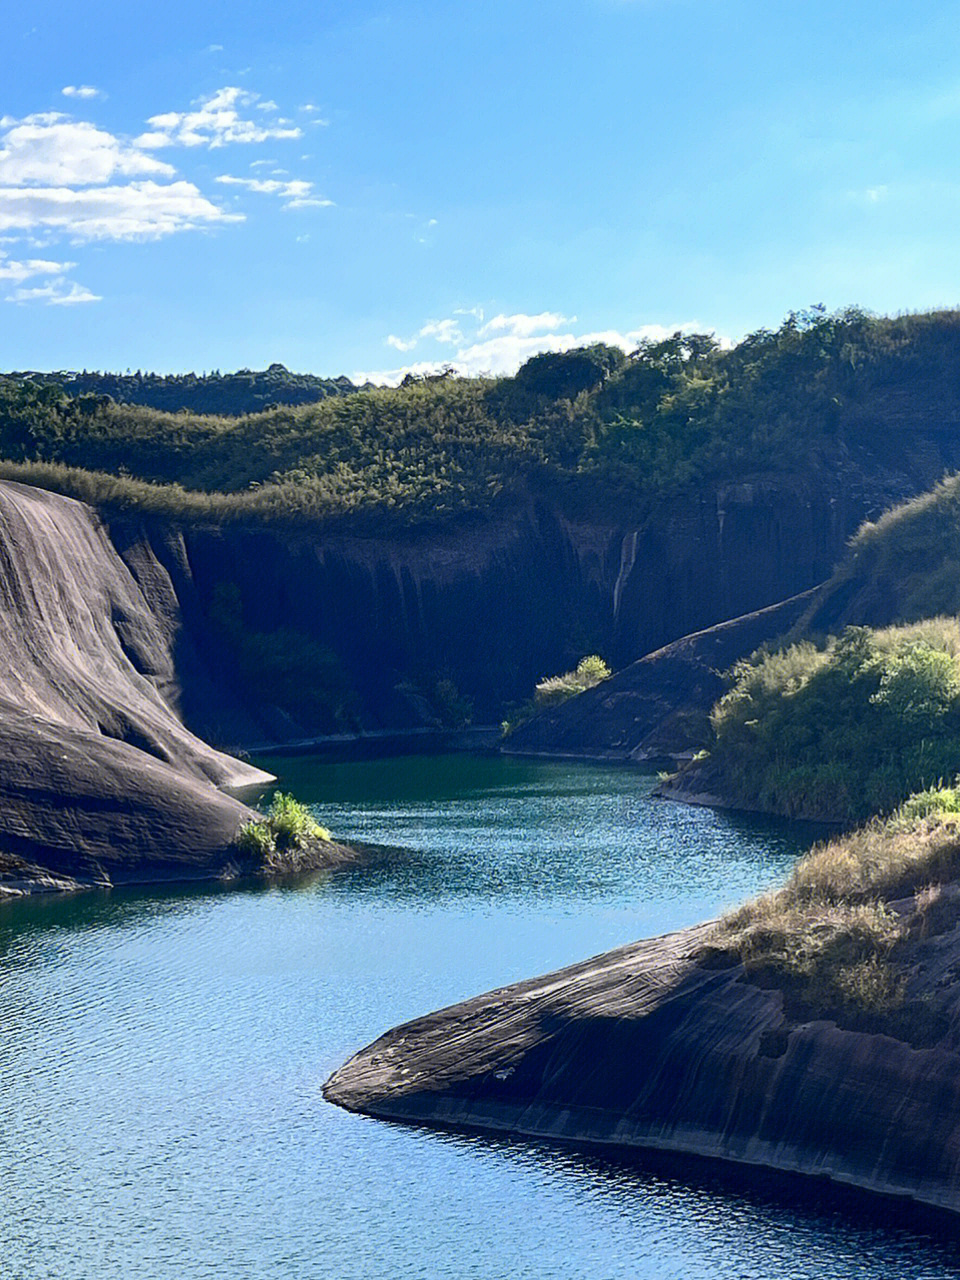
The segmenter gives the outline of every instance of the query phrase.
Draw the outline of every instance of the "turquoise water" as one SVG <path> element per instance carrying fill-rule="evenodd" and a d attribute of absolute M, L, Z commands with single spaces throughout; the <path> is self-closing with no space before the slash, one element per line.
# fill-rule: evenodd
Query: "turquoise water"
<path fill-rule="evenodd" d="M 957 1275 L 960 1252 L 882 1206 L 838 1198 L 813 1184 L 735 1177 L 695 1163 L 668 1167 L 533 1144 L 443 1135 L 353 1117 L 322 1102 L 321 1083 L 345 1057 L 394 1023 L 448 1002 L 704 916 L 779 878 L 811 834 L 802 828 L 653 801 L 651 777 L 621 769 L 460 756 L 331 764 L 305 758 L 269 761 L 284 785 L 310 801 L 337 834 L 410 847 L 373 864 L 283 887 L 100 894 L 8 904 L 0 909 L 0 1274 L 7 1280 L 233 1280 L 405 1280 L 412 1277 L 686 1280 L 935 1278 Z"/>

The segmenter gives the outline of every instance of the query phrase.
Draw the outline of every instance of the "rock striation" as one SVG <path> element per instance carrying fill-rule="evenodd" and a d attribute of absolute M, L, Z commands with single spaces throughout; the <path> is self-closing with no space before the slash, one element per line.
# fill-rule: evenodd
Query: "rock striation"
<path fill-rule="evenodd" d="M 827 481 L 787 475 L 734 485 L 715 485 L 639 503 L 613 499 L 603 514 L 568 511 L 559 498 L 529 492 L 477 519 L 446 526 L 396 526 L 363 532 L 271 521 L 199 526 L 111 513 L 107 532 L 158 615 L 172 611 L 180 621 L 176 652 L 183 720 L 200 736 L 220 744 L 256 741 L 291 741 L 357 726 L 325 723 L 302 697 L 271 706 L 269 697 L 251 695 L 234 641 L 221 624 L 219 602 L 229 592 L 240 614 L 244 634 L 269 635 L 281 627 L 329 652 L 339 665 L 360 727 L 372 731 L 423 726 L 422 706 L 403 689 L 429 689 L 442 676 L 473 702 L 474 724 L 500 723 L 505 704 L 524 701 L 540 678 L 571 668 L 584 653 L 599 652 L 614 670 L 685 636 L 772 605 L 826 580 L 860 522 L 939 479 L 944 466 L 960 465 L 960 445 L 951 454 L 945 444 L 893 471 L 874 462 Z"/>
<path fill-rule="evenodd" d="M 326 1082 L 325 1098 L 349 1110 L 403 1122 L 698 1155 L 827 1178 L 876 1192 L 895 1194 L 955 1212 L 960 1210 L 960 998 L 958 929 L 915 944 L 913 992 L 938 1014 L 936 1041 L 919 1047 L 887 1034 L 869 1034 L 825 1020 L 796 1022 L 785 1010 L 781 991 L 750 981 L 739 963 L 717 968 L 700 959 L 709 926 L 636 943 L 546 976 L 497 990 L 397 1027 L 357 1054 Z"/>
<path fill-rule="evenodd" d="M 639 761 L 688 755 L 708 742 L 708 713 L 727 686 L 722 674 L 736 661 L 789 632 L 813 608 L 824 588 L 815 588 L 780 603 L 684 637 L 636 661 L 597 686 L 556 707 L 547 709 L 511 734 L 503 750 L 512 753 Z"/>
<path fill-rule="evenodd" d="M 174 654 L 179 626 L 174 611 L 156 614 L 92 510 L 76 501 L 19 484 L 0 481 L 0 892 L 221 876 L 254 869 L 239 864 L 232 840 L 250 810 L 218 788 L 264 784 L 271 776 L 213 749 L 186 729 L 176 713 L 180 689 Z"/>

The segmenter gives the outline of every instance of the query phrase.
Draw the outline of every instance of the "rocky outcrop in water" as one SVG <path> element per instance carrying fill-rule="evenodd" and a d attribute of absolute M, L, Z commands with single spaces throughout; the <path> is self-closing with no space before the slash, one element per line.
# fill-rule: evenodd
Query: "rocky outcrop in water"
<path fill-rule="evenodd" d="M 641 761 L 686 755 L 706 744 L 709 737 L 708 712 L 727 687 L 723 674 L 734 662 L 789 631 L 810 609 L 821 592 L 817 588 L 775 605 L 685 637 L 633 663 L 599 685 L 555 707 L 546 709 L 513 733 L 503 747 L 509 753 Z"/>
<path fill-rule="evenodd" d="M 238 859 L 233 837 L 251 811 L 218 788 L 263 784 L 270 776 L 210 747 L 186 729 L 176 713 L 181 687 L 176 659 L 180 624 L 174 607 L 154 611 L 92 511 L 79 502 L 21 485 L 0 481 L 0 893 L 37 888 L 223 876 L 257 868 Z"/>
<path fill-rule="evenodd" d="M 782 991 L 750 980 L 739 963 L 718 969 L 699 960 L 708 926 L 620 948 L 565 970 L 497 990 L 396 1028 L 353 1057 L 325 1084 L 325 1097 L 342 1107 L 381 1118 L 424 1124 L 700 1155 L 823 1177 L 875 1191 L 896 1194 L 954 1211 L 960 1210 L 960 933 L 956 928 L 913 945 L 911 998 L 918 997 L 937 1032 L 920 1044 L 818 1020 L 798 1020 L 785 1009 Z"/>

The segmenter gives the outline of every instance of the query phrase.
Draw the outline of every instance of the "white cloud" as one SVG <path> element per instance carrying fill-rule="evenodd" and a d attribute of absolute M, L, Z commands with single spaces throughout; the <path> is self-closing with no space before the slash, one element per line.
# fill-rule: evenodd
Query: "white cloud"
<path fill-rule="evenodd" d="M 256 109 L 262 111 L 276 111 L 279 109 L 277 103 L 272 100 L 265 100 L 256 103 Z"/>
<path fill-rule="evenodd" d="M 313 182 L 296 179 L 286 181 L 274 178 L 262 179 L 237 177 L 230 175 L 220 175 L 215 180 L 221 184 L 235 186 L 257 193 L 275 195 L 284 201 L 284 208 L 293 209 L 312 207 L 333 207 L 334 201 L 315 195 Z"/>
<path fill-rule="evenodd" d="M 561 352 L 602 342 L 629 352 L 645 341 L 661 341 L 678 332 L 702 332 L 702 326 L 696 321 L 667 325 L 651 323 L 626 331 L 611 329 L 589 332 L 555 331 L 575 320 L 554 312 L 502 314 L 483 324 L 483 307 L 457 308 L 453 315 L 475 319 L 473 335 L 468 340 L 462 333 L 463 322 L 452 319 L 430 321 L 419 330 L 418 337 L 455 345 L 456 353 L 443 361 L 421 361 L 398 368 L 355 373 L 354 380 L 396 385 L 409 373 L 431 375 L 452 367 L 465 376 L 488 374 L 499 376 L 513 374 L 529 357 L 547 351 Z M 404 353 L 417 345 L 417 339 L 404 340 L 391 333 L 385 343 Z M 730 345 L 726 339 L 720 338 L 721 345 Z"/>
<path fill-rule="evenodd" d="M 417 338 L 406 340 L 390 333 L 386 339 L 386 344 L 401 352 L 406 352 L 415 348 L 417 344 Z"/>
<path fill-rule="evenodd" d="M 39 259 L 12 260 L 5 251 L 0 250 L 0 282 L 8 281 L 18 285 L 36 276 L 62 276 L 77 264 L 70 262 L 61 262 Z"/>
<path fill-rule="evenodd" d="M 73 120 L 59 113 L 37 113 L 18 121 L 5 117 L 0 123 L 6 130 L 0 149 L 0 183 L 15 186 L 34 185 L 100 185 L 117 176 L 171 176 L 176 172 L 171 166 L 87 122 Z"/>
<path fill-rule="evenodd" d="M 456 319 L 449 318 L 439 321 L 429 321 L 419 331 L 418 336 L 422 338 L 431 338 L 442 344 L 458 344 L 463 342 L 463 335 Z"/>
<path fill-rule="evenodd" d="M 75 282 L 70 282 L 63 280 L 54 280 L 45 285 L 28 288 L 18 288 L 4 300 L 16 303 L 41 302 L 47 305 L 66 306 L 101 301 L 101 297 Z"/>
<path fill-rule="evenodd" d="M 214 43 L 207 46 L 206 52 L 212 53 L 217 52 L 221 52 L 224 50 L 224 46 L 222 44 Z"/>
<path fill-rule="evenodd" d="M 34 188 L 0 187 L 0 230 L 32 231 L 38 229 L 58 231 L 74 240 L 134 240 L 157 239 L 174 233 L 219 223 L 242 221 L 242 215 L 226 212 L 204 197 L 193 183 L 182 181 L 164 184 L 148 181 L 75 190 L 68 187 Z"/>
<path fill-rule="evenodd" d="M 135 145 L 147 149 L 175 146 L 216 148 L 233 143 L 257 143 L 273 139 L 300 138 L 303 131 L 289 122 L 259 122 L 244 118 L 240 113 L 241 108 L 257 107 L 260 95 L 235 86 L 226 86 L 209 97 L 198 100 L 195 110 L 184 112 L 167 112 L 150 117 L 147 122 L 152 127 L 135 139 Z"/>
<path fill-rule="evenodd" d="M 62 95 L 69 98 L 90 99 L 102 98 L 106 96 L 100 89 L 90 85 L 67 85 L 61 91 Z"/>
<path fill-rule="evenodd" d="M 504 332 L 520 338 L 528 337 L 538 332 L 552 330 L 575 321 L 576 317 L 565 317 L 559 313 L 543 312 L 535 315 L 521 313 L 510 315 L 500 314 L 494 317 L 484 325 L 480 332 L 487 333 Z"/>

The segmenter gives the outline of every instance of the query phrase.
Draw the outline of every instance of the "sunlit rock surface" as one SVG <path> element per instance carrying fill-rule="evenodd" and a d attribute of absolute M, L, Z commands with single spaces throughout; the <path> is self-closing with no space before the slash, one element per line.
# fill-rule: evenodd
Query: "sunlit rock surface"
<path fill-rule="evenodd" d="M 0 887 L 7 891 L 225 874 L 236 866 L 231 842 L 249 810 L 217 788 L 267 782 L 270 776 L 209 747 L 186 729 L 175 713 L 179 685 L 172 652 L 177 630 L 176 616 L 157 617 L 90 509 L 73 500 L 9 482 L 0 482 Z"/>
<path fill-rule="evenodd" d="M 920 1048 L 889 1035 L 845 1029 L 830 1021 L 796 1021 L 785 1013 L 782 992 L 748 981 L 740 964 L 713 969 L 697 960 L 707 926 L 631 945 L 552 974 L 491 992 L 391 1030 L 344 1065 L 324 1086 L 327 1099 L 353 1111 L 400 1121 L 700 1155 L 819 1176 L 871 1190 L 906 1196 L 954 1211 L 960 1209 L 960 1056 L 958 1038 L 960 935 L 957 929 L 913 945 L 911 996 L 923 998 L 936 1040 Z"/>

